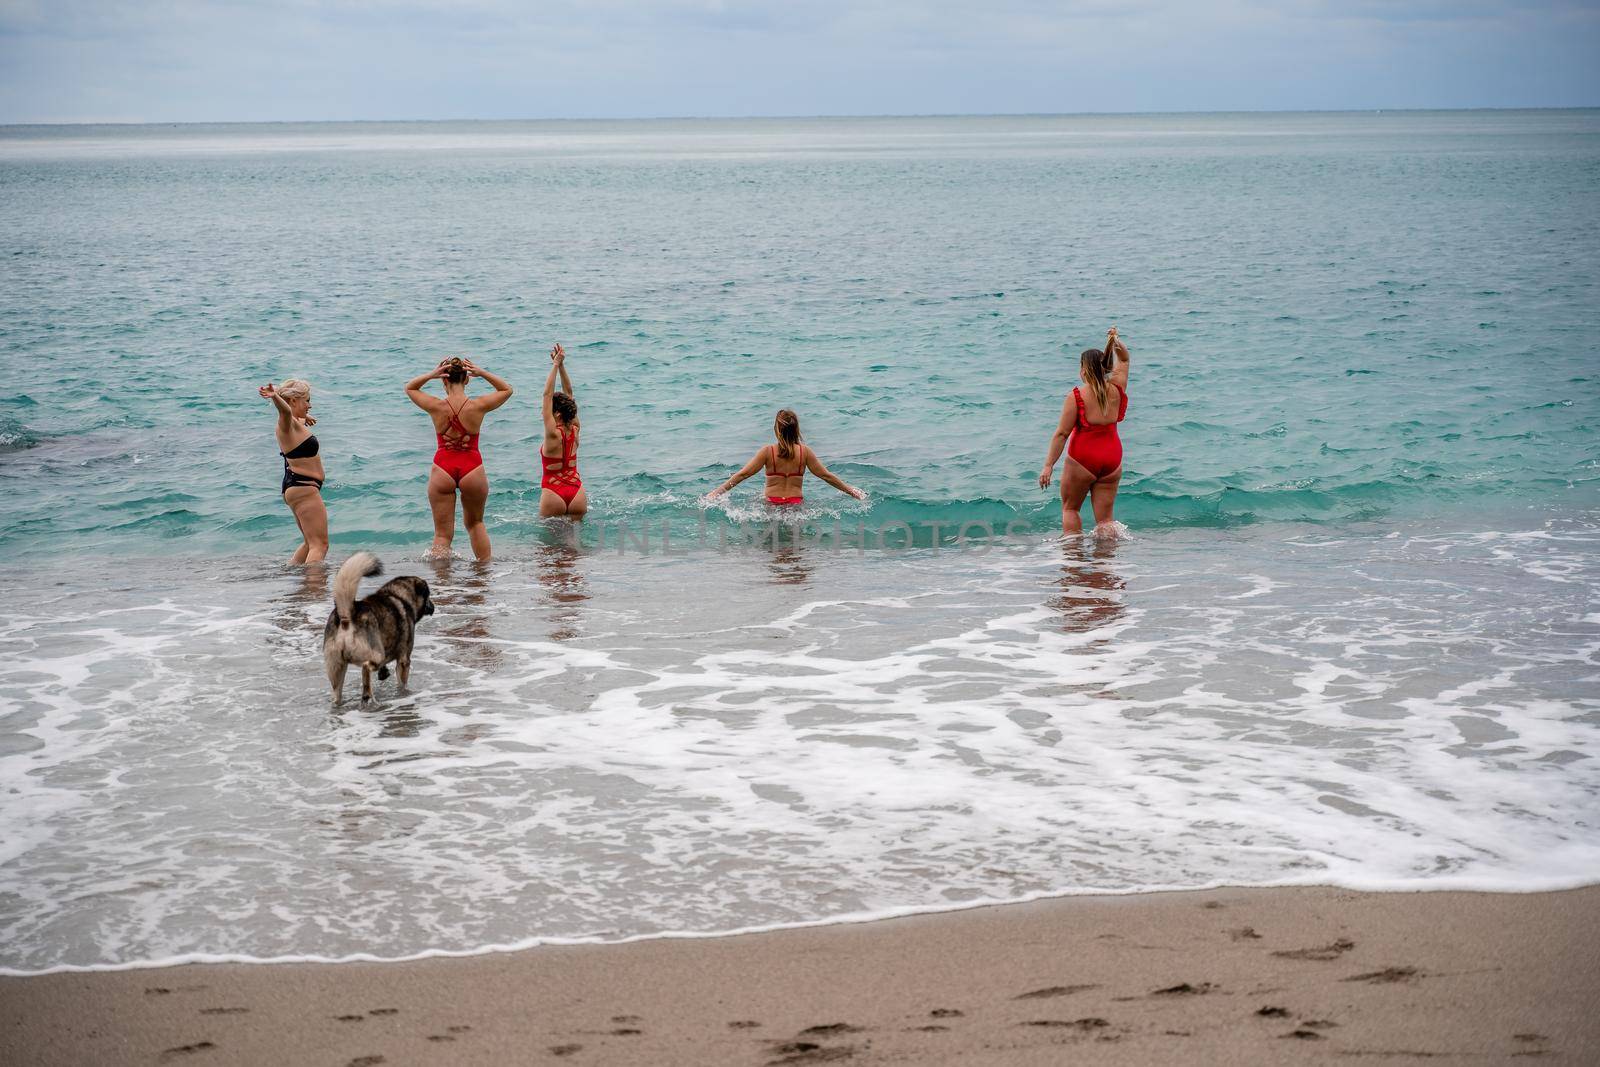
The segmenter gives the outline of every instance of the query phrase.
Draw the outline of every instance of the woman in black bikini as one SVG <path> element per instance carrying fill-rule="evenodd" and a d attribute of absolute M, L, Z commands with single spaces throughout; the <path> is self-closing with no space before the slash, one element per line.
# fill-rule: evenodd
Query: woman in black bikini
<path fill-rule="evenodd" d="M 311 386 L 307 381 L 288 378 L 278 386 L 268 382 L 258 390 L 260 396 L 271 401 L 277 410 L 276 438 L 284 469 L 281 492 L 301 531 L 302 542 L 290 559 L 291 565 L 323 561 L 328 548 L 328 526 L 326 509 L 321 494 L 325 473 L 319 454 L 319 442 L 310 429 L 316 422 L 309 414 Z"/>

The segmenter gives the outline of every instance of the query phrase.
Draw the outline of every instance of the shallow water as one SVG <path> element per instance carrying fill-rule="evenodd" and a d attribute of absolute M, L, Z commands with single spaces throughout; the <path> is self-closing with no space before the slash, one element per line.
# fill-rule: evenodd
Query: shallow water
<path fill-rule="evenodd" d="M 103 966 L 192 956 L 344 957 L 764 926 L 1058 893 L 1310 881 L 1362 887 L 1537 889 L 1600 878 L 1596 375 L 1600 113 L 0 129 L 0 352 L 34 373 L 0 402 L 0 792 L 0 968 Z M 318 657 L 328 574 L 282 567 L 293 544 L 260 379 L 311 376 L 337 560 L 359 547 L 433 583 L 440 613 L 422 624 L 412 692 L 331 708 Z M 442 353 L 461 350 L 514 379 L 520 394 L 485 425 L 496 563 L 424 562 L 429 427 L 398 386 Z M 1135 350 L 1119 540 L 1055 541 L 1055 497 L 1032 482 L 1076 359 L 1114 318 Z M 748 494 L 705 512 L 699 497 L 756 449 L 778 404 L 795 406 L 823 459 L 871 495 L 859 504 L 810 484 L 799 544 L 742 544 L 771 515 Z M 585 420 L 581 467 L 597 509 L 577 537 L 535 519 L 536 387 L 554 338 L 568 342 Z M 997 545 L 967 538 L 966 522 L 1015 530 Z"/>
<path fill-rule="evenodd" d="M 26 968 L 185 956 L 391 956 L 525 941 L 739 928 L 1046 893 L 1239 883 L 1329 882 L 1364 887 L 1536 888 L 1589 882 L 1600 869 L 1596 586 L 1594 522 L 1550 519 L 1530 529 L 1253 527 L 1243 532 L 1172 531 L 1070 547 L 1031 540 L 990 551 L 837 552 L 813 542 L 666 557 L 575 550 L 556 543 L 492 565 L 390 561 L 433 582 L 439 613 L 422 624 L 412 693 L 381 686 L 378 706 L 330 708 L 318 650 L 328 599 L 323 579 L 256 560 L 129 564 L 90 599 L 78 572 L 52 569 L 4 583 L 11 614 L 1 634 L 8 839 L 0 881 L 7 965 Z"/>

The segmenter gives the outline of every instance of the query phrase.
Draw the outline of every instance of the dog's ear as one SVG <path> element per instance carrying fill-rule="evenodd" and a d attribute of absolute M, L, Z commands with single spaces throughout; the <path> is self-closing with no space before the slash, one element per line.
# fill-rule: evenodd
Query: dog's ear
<path fill-rule="evenodd" d="M 414 609 L 418 617 L 424 617 L 434 614 L 434 609 L 428 584 L 425 580 L 419 577 L 413 577 L 411 591 L 415 599 Z"/>

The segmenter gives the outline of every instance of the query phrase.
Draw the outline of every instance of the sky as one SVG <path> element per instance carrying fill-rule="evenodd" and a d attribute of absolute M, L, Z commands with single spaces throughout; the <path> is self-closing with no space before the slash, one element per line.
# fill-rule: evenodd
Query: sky
<path fill-rule="evenodd" d="M 966 0 L 173 0 L 0 0 L 0 122 L 132 122 L 802 115 L 867 115 L 1600 106 L 1600 0 Z"/>

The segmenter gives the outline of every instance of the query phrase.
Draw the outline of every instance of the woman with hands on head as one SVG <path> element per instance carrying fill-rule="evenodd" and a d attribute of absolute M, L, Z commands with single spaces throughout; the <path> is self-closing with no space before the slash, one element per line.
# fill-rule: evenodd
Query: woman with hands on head
<path fill-rule="evenodd" d="M 1038 477 L 1040 488 L 1049 487 L 1055 465 L 1064 448 L 1067 454 L 1060 491 L 1063 534 L 1082 533 L 1080 509 L 1086 495 L 1091 497 L 1097 532 L 1111 529 L 1114 502 L 1122 473 L 1122 446 L 1116 425 L 1125 417 L 1128 401 L 1129 352 L 1112 327 L 1108 334 L 1105 350 L 1089 348 L 1080 353 L 1080 387 L 1074 387 L 1064 403 L 1060 419 L 1048 447 L 1047 460 Z"/>
<path fill-rule="evenodd" d="M 328 549 L 328 519 L 321 491 L 325 478 L 318 439 L 310 430 L 316 421 L 310 414 L 311 388 L 307 380 L 287 379 L 280 384 L 267 383 L 258 389 L 259 396 L 272 402 L 277 412 L 276 439 L 283 462 L 282 497 L 294 516 L 302 535 L 302 542 L 290 558 L 291 565 L 322 561 Z"/>
<path fill-rule="evenodd" d="M 722 496 L 738 484 L 764 469 L 766 473 L 766 496 L 768 503 L 777 506 L 793 506 L 803 503 L 801 487 L 804 474 L 807 470 L 841 492 L 858 499 L 865 499 L 865 493 L 846 483 L 828 470 L 810 447 L 803 442 L 798 415 L 790 409 L 781 409 L 776 415 L 773 426 L 775 442 L 762 447 L 746 465 L 708 495 L 713 499 Z"/>
<path fill-rule="evenodd" d="M 437 448 L 426 487 L 435 530 L 430 556 L 445 556 L 450 554 L 455 524 L 456 498 L 460 495 L 462 517 L 476 558 L 481 562 L 490 559 L 490 542 L 483 520 L 489 485 L 478 443 L 484 415 L 504 404 L 514 394 L 510 383 L 462 358 L 452 357 L 407 383 L 404 390 L 411 401 L 430 415 L 436 432 Z M 466 395 L 467 382 L 476 376 L 491 385 L 493 391 L 473 398 Z M 444 382 L 444 397 L 436 397 L 424 391 L 426 383 L 436 378 Z"/>
<path fill-rule="evenodd" d="M 551 350 L 552 365 L 544 387 L 542 406 L 544 438 L 539 451 L 542 468 L 540 511 L 542 517 L 565 516 L 576 518 L 586 514 L 589 499 L 575 467 L 580 430 L 574 391 L 565 363 L 566 353 L 558 342 Z M 555 385 L 558 374 L 562 389 L 556 392 Z"/>

